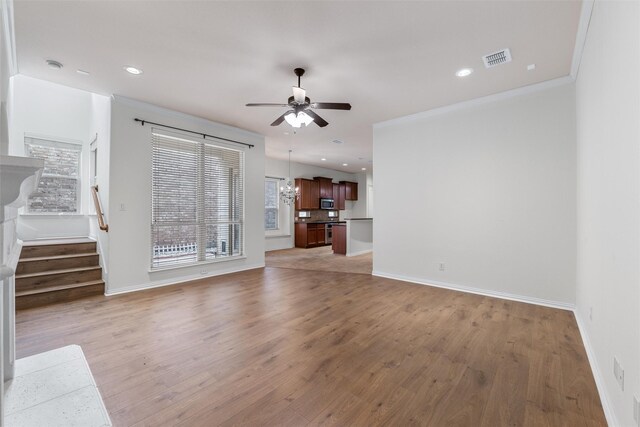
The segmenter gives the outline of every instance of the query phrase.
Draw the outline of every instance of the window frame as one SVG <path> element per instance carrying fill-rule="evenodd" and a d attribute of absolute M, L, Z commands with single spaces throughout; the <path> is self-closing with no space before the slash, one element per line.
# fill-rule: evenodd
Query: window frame
<path fill-rule="evenodd" d="M 198 139 L 177 131 L 171 131 L 160 128 L 151 128 L 150 141 L 152 153 L 154 148 L 154 133 L 170 138 L 196 144 L 197 159 L 196 188 L 199 195 L 205 187 L 205 171 L 206 157 L 199 157 L 206 152 L 207 145 L 220 149 L 234 151 L 239 154 L 239 174 L 231 179 L 239 179 L 242 185 L 239 191 L 240 199 L 233 202 L 241 209 L 241 215 L 237 221 L 231 219 L 218 223 L 207 221 L 204 214 L 205 210 L 204 199 L 196 202 L 196 229 L 201 227 L 206 229 L 207 225 L 225 225 L 233 227 L 239 226 L 240 237 L 232 243 L 240 246 L 239 253 L 230 255 L 211 258 L 207 258 L 206 247 L 206 233 L 196 233 L 196 261 L 190 262 L 177 262 L 165 265 L 158 265 L 154 255 L 155 250 L 154 231 L 154 226 L 164 224 L 154 224 L 154 197 L 153 180 L 154 158 L 152 154 L 151 159 L 151 189 L 150 196 L 152 205 L 150 223 L 150 262 L 148 271 L 152 273 L 167 270 L 192 267 L 207 264 L 246 259 L 246 239 L 245 235 L 246 229 L 246 194 L 246 150 L 231 145 L 220 141 L 208 139 Z M 205 243 L 204 247 L 200 249 L 201 243 Z M 203 253 L 204 258 L 200 259 Z"/>
<path fill-rule="evenodd" d="M 84 185 L 83 174 L 83 158 L 85 154 L 85 145 L 82 141 L 52 136 L 29 133 L 25 132 L 23 136 L 23 142 L 24 156 L 33 158 L 29 153 L 27 148 L 28 140 L 37 140 L 43 142 L 42 146 L 48 146 L 63 145 L 78 147 L 78 164 L 77 162 L 78 173 L 77 177 L 66 177 L 69 179 L 75 179 L 76 183 L 76 208 L 75 212 L 34 212 L 30 210 L 30 205 L 28 200 L 24 207 L 24 212 L 20 215 L 33 216 L 40 216 L 44 217 L 49 216 L 84 216 L 83 207 L 83 195 L 82 193 Z M 43 170 L 41 177 L 47 177 Z"/>
<path fill-rule="evenodd" d="M 266 187 L 267 183 L 274 183 L 276 190 L 276 204 L 275 208 L 271 207 L 267 207 L 266 188 L 265 189 L 264 206 L 265 211 L 264 228 L 266 233 L 272 232 L 271 233 L 279 231 L 281 228 L 280 213 L 281 215 L 280 208 L 279 185 L 281 180 L 278 178 L 269 177 L 265 177 L 265 187 Z M 276 215 L 275 214 L 276 224 L 276 228 L 267 228 L 266 219 L 266 209 L 275 209 Z"/>

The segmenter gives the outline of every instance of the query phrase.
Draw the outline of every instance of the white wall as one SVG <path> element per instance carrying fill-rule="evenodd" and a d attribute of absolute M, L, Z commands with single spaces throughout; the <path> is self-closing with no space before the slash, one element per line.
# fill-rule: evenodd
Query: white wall
<path fill-rule="evenodd" d="M 374 273 L 408 280 L 470 288 L 482 292 L 571 305 L 575 302 L 576 177 L 575 144 L 575 102 L 573 85 L 564 85 L 532 93 L 506 97 L 479 105 L 472 103 L 457 110 L 436 114 L 432 112 L 379 124 L 374 127 L 374 150 L 375 168 Z M 439 263 L 445 263 L 445 271 L 439 271 Z"/>
<path fill-rule="evenodd" d="M 373 173 L 367 173 L 366 176 L 366 217 L 374 218 L 373 189 Z"/>
<path fill-rule="evenodd" d="M 317 176 L 332 178 L 333 182 L 344 181 L 359 182 L 359 194 L 358 201 L 345 201 L 345 210 L 340 212 L 340 218 L 346 218 L 356 216 L 366 216 L 366 174 L 352 174 L 305 164 L 295 162 L 291 162 L 291 178 L 307 178 L 311 179 Z M 281 202 L 280 205 L 281 213 L 285 216 L 280 230 L 266 232 L 266 238 L 265 247 L 266 251 L 285 249 L 294 247 L 294 222 L 293 218 L 295 211 L 294 207 L 289 208 Z M 288 161 L 270 158 L 265 158 L 265 175 L 268 176 L 286 178 L 289 172 L 288 165 Z"/>
<path fill-rule="evenodd" d="M 96 139 L 97 147 L 97 172 L 96 181 L 99 191 L 98 193 L 107 225 L 110 217 L 109 212 L 109 186 L 110 142 L 111 120 L 111 99 L 107 97 L 95 94 L 91 94 L 91 120 L 89 126 L 89 134 L 88 139 L 89 143 Z M 98 245 L 98 249 L 101 254 L 100 263 L 103 269 L 103 278 L 108 284 L 109 233 L 99 229 L 96 215 L 90 215 L 89 227 L 89 236 L 96 240 Z M 92 208 L 89 212 L 96 212 Z M 90 199 L 89 203 L 93 203 Z"/>
<path fill-rule="evenodd" d="M 629 426 L 636 425 L 633 420 L 633 395 L 640 397 L 640 123 L 640 7 L 638 2 L 614 2 L 596 1 L 594 7 L 576 85 L 577 97 L 578 206 L 577 291 L 577 314 L 593 353 L 596 365 L 596 375 L 600 375 L 609 406 L 615 419 L 609 419 L 610 425 Z M 612 366 L 614 357 L 618 358 L 625 371 L 625 390 L 621 390 L 614 378 Z M 591 308 L 593 315 L 590 321 L 589 312 Z"/>
<path fill-rule="evenodd" d="M 24 140 L 25 134 L 64 141 L 73 141 L 82 143 L 83 147 L 81 170 L 81 212 L 77 215 L 68 215 L 62 220 L 59 215 L 21 215 L 17 225 L 20 239 L 29 240 L 40 238 L 86 236 L 90 235 L 90 221 L 85 216 L 90 210 L 89 144 L 97 132 L 101 133 L 99 141 L 108 145 L 109 98 L 84 91 L 21 75 L 12 76 L 10 84 L 11 120 L 8 151 L 10 155 L 25 156 Z M 109 171 L 106 165 L 102 171 Z"/>
<path fill-rule="evenodd" d="M 91 117 L 91 94 L 88 92 L 49 82 L 21 75 L 17 75 L 11 78 L 13 93 L 13 105 L 9 151 L 10 155 L 25 156 L 24 139 L 25 133 L 76 141 L 87 142 Z"/>
<path fill-rule="evenodd" d="M 264 179 L 265 175 L 264 158 L 264 137 L 250 132 L 124 98 L 117 97 L 112 100 L 109 195 L 109 273 L 108 294 L 156 286 L 264 266 Z M 150 272 L 151 210 L 151 125 L 142 126 L 133 120 L 138 118 L 255 144 L 254 148 L 245 150 L 245 250 L 246 258 L 161 271 Z"/>
<path fill-rule="evenodd" d="M 8 6 L 5 0 L 0 0 L 0 92 L 0 155 L 7 155 L 8 151 L 8 116 L 9 80 L 11 76 L 11 72 L 9 64 L 11 60 L 10 55 L 11 47 L 10 47 L 12 32 L 5 24 L 5 19 L 13 21 L 12 16 L 7 7 Z"/>

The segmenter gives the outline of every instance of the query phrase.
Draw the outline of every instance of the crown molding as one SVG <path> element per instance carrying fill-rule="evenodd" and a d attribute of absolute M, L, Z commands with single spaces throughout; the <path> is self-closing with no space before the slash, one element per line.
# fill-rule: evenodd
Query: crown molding
<path fill-rule="evenodd" d="M 583 0 L 579 22 L 576 37 L 570 73 L 571 77 L 575 80 L 578 74 L 584 48 L 594 6 L 595 0 Z"/>
<path fill-rule="evenodd" d="M 114 102 L 129 106 L 134 108 L 143 110 L 162 115 L 169 118 L 179 119 L 203 126 L 205 128 L 214 128 L 222 131 L 226 131 L 232 134 L 240 134 L 251 139 L 252 143 L 264 143 L 265 136 L 249 130 L 213 121 L 209 119 L 170 109 L 121 95 L 114 94 L 110 97 Z"/>
<path fill-rule="evenodd" d="M 501 92 L 448 105 L 409 115 L 372 124 L 374 129 L 383 128 L 387 126 L 405 123 L 416 120 L 423 119 L 485 104 L 545 90 L 567 84 L 574 83 L 577 77 L 582 57 L 595 0 L 583 0 L 580 15 L 576 36 L 570 72 L 567 76 L 557 78 Z"/>
<path fill-rule="evenodd" d="M 545 90 L 565 85 L 574 83 L 574 80 L 570 75 L 562 77 L 497 93 L 490 95 L 465 101 L 397 118 L 373 124 L 374 130 L 388 126 L 406 123 L 456 111 L 475 107 L 489 103 L 504 100 Z"/>

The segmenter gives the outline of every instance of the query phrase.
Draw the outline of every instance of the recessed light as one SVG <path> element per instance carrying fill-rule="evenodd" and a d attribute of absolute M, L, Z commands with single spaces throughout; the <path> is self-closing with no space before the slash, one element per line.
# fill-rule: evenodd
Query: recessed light
<path fill-rule="evenodd" d="M 346 167 L 347 166 L 349 165 L 346 163 L 341 164 Z"/>
<path fill-rule="evenodd" d="M 289 135 L 289 132 L 284 132 L 284 135 Z"/>
<path fill-rule="evenodd" d="M 129 73 L 135 75 L 139 75 L 143 73 L 143 71 L 142 70 L 132 66 L 125 66 L 124 69 Z"/>
<path fill-rule="evenodd" d="M 338 144 L 343 144 L 343 141 L 336 139 L 332 141 L 333 143 Z"/>
<path fill-rule="evenodd" d="M 79 69 L 78 69 L 75 71 L 79 74 L 84 75 L 89 75 L 91 74 L 87 71 Z"/>
<path fill-rule="evenodd" d="M 473 73 L 473 69 L 471 68 L 464 68 L 457 71 L 456 74 L 457 77 L 464 77 L 468 76 Z"/>
<path fill-rule="evenodd" d="M 530 71 L 535 70 L 536 66 L 535 64 L 530 64 L 527 66 L 527 70 Z"/>
<path fill-rule="evenodd" d="M 366 171 L 366 168 L 364 167 L 360 169 L 363 171 Z"/>
<path fill-rule="evenodd" d="M 328 159 L 325 158 L 321 158 L 321 161 L 325 161 Z"/>
<path fill-rule="evenodd" d="M 57 61 L 53 60 L 46 60 L 47 65 L 50 67 L 55 69 L 59 69 L 63 68 L 63 64 Z"/>

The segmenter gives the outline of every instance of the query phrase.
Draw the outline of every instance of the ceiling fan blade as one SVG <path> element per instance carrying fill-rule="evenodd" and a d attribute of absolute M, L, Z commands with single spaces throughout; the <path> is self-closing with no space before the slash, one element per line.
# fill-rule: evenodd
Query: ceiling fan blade
<path fill-rule="evenodd" d="M 310 105 L 311 108 L 320 109 L 324 109 L 345 110 L 350 110 L 352 106 L 348 103 L 335 103 L 319 102 L 315 102 L 311 104 Z"/>
<path fill-rule="evenodd" d="M 329 123 L 317 114 L 311 110 L 307 108 L 304 112 L 312 118 L 313 118 L 314 122 L 320 127 L 324 127 L 328 125 Z"/>
<path fill-rule="evenodd" d="M 281 124 L 285 119 L 285 116 L 290 113 L 294 111 L 292 110 L 288 110 L 290 111 L 287 111 L 280 116 L 272 123 L 271 122 L 271 126 L 277 126 Z"/>
<path fill-rule="evenodd" d="M 292 86 L 294 99 L 298 104 L 304 104 L 305 102 L 306 93 L 305 89 L 298 87 L 294 86 L 293 88 Z"/>
<path fill-rule="evenodd" d="M 246 104 L 246 106 L 251 107 L 261 107 L 265 106 L 272 107 L 286 107 L 289 105 L 288 104 L 268 103 L 248 103 L 250 104 Z"/>

